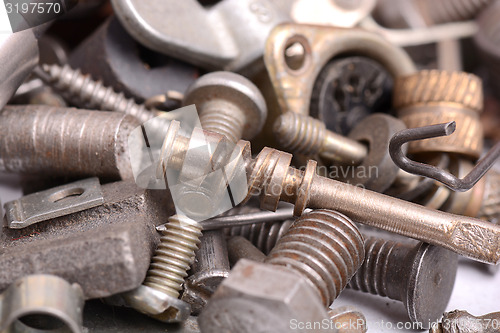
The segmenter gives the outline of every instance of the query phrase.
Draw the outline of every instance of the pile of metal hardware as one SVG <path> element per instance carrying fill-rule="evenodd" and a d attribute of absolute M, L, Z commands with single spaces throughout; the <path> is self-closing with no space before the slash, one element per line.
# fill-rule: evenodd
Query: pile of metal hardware
<path fill-rule="evenodd" d="M 404 329 L 444 333 L 461 332 L 500 332 L 500 312 L 473 313 L 447 307 L 451 296 L 464 291 L 454 287 L 459 266 L 469 265 L 494 279 L 500 259 L 500 168 L 496 163 L 500 149 L 500 0 L 84 0 L 63 2 L 67 13 L 43 24 L 0 35 L 0 193 L 3 221 L 0 236 L 0 332 L 6 332 L 331 332 L 378 332 L 358 306 L 365 302 L 362 293 L 379 295 L 370 299 L 375 309 L 384 308 L 388 299 L 399 301 L 404 316 L 385 313 L 380 319 L 405 322 Z M 337 305 L 335 299 L 345 290 L 360 297 L 358 304 Z M 2 193 L 16 183 L 23 196 L 7 201 Z M 500 311 L 500 288 L 494 283 L 482 286 L 495 296 Z"/>

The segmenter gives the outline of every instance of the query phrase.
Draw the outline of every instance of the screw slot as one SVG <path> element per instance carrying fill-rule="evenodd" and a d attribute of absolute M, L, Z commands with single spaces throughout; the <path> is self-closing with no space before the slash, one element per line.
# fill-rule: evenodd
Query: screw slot
<path fill-rule="evenodd" d="M 55 203 L 73 196 L 79 196 L 81 195 L 86 191 L 82 188 L 71 188 L 69 189 L 64 189 L 53 194 L 49 196 L 49 201 Z"/>

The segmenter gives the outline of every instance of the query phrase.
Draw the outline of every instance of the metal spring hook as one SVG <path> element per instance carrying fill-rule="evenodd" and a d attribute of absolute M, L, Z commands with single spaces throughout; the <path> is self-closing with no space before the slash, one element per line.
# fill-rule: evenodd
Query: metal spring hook
<path fill-rule="evenodd" d="M 465 177 L 461 179 L 444 170 L 437 167 L 411 160 L 404 153 L 402 149 L 402 145 L 411 141 L 420 140 L 450 135 L 456 130 L 456 124 L 453 120 L 452 122 L 403 130 L 395 134 L 390 141 L 389 150 L 390 155 L 395 164 L 405 171 L 414 174 L 434 179 L 445 185 L 452 190 L 461 192 L 466 191 L 472 188 L 493 165 L 500 154 L 500 142 L 495 145 L 476 165 Z"/>

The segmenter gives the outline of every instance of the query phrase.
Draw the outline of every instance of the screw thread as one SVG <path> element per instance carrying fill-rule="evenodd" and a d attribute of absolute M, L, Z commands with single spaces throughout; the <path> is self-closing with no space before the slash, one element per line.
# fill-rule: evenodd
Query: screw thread
<path fill-rule="evenodd" d="M 353 289 L 369 293 L 386 297 L 390 294 L 388 290 L 387 271 L 392 252 L 399 244 L 393 241 L 375 238 L 368 238 L 365 242 L 365 261 L 349 283 L 349 287 Z"/>
<path fill-rule="evenodd" d="M 326 127 L 324 123 L 316 119 L 298 114 L 293 112 L 287 112 L 278 117 L 274 124 L 274 131 L 277 141 L 283 148 L 296 153 L 311 155 L 314 155 L 320 152 L 324 142 L 326 134 Z"/>
<path fill-rule="evenodd" d="M 325 306 L 329 306 L 345 287 L 362 263 L 365 255 L 362 235 L 352 221 L 338 212 L 326 210 L 316 210 L 301 217 L 293 224 L 285 235 L 280 239 L 267 258 L 266 262 L 275 265 L 283 266 L 305 277 L 317 291 L 321 297 Z"/>
<path fill-rule="evenodd" d="M 202 235 L 200 224 L 184 216 L 175 215 L 170 217 L 166 226 L 166 230 L 162 232 L 162 236 L 158 247 L 153 258 L 144 283 L 147 286 L 176 298 L 178 297 L 188 271 L 195 258 L 195 254 Z"/>
<path fill-rule="evenodd" d="M 43 65 L 43 69 L 49 77 L 49 83 L 56 89 L 68 97 L 72 103 L 81 105 L 85 107 L 93 108 L 106 111 L 116 111 L 125 113 L 131 115 L 144 122 L 154 117 L 155 114 L 146 109 L 144 105 L 138 104 L 132 99 L 126 98 L 123 93 L 116 93 L 113 88 L 104 86 L 102 82 L 93 80 L 90 76 L 82 74 L 80 70 L 75 70 L 67 65 L 62 67 L 57 65 Z"/>
<path fill-rule="evenodd" d="M 261 251 L 267 255 L 275 246 L 278 241 L 288 230 L 293 223 L 293 220 L 285 220 L 287 221 L 272 223 L 259 223 L 238 227 L 226 228 L 225 233 L 230 236 L 241 236 L 247 239 Z"/>
<path fill-rule="evenodd" d="M 242 137 L 243 129 L 245 120 L 240 117 L 240 112 L 231 108 L 226 112 L 222 112 L 219 108 L 211 107 L 207 105 L 201 113 L 200 116 L 200 122 L 203 129 L 224 135 L 230 142 L 237 143 Z"/>

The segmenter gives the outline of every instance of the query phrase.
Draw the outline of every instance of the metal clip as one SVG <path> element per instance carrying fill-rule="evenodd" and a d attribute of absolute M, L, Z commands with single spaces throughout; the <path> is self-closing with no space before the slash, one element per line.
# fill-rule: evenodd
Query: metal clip
<path fill-rule="evenodd" d="M 405 171 L 414 174 L 434 179 L 443 184 L 452 190 L 461 192 L 466 191 L 472 188 L 493 165 L 500 154 L 500 143 L 496 144 L 476 165 L 465 177 L 461 179 L 440 168 L 411 160 L 405 154 L 402 149 L 403 144 L 413 141 L 451 135 L 456 130 L 456 124 L 453 120 L 452 122 L 403 130 L 397 133 L 392 137 L 389 148 L 390 155 L 395 164 Z"/>

